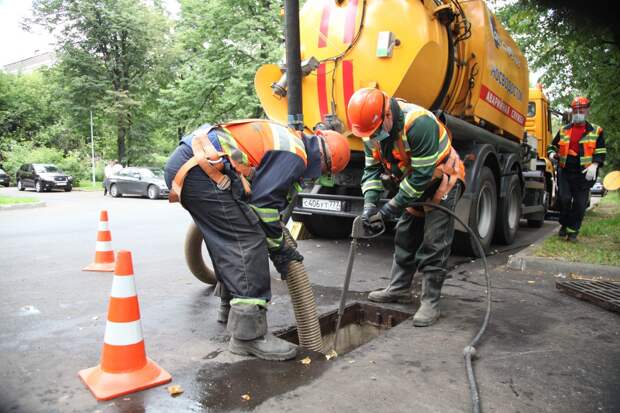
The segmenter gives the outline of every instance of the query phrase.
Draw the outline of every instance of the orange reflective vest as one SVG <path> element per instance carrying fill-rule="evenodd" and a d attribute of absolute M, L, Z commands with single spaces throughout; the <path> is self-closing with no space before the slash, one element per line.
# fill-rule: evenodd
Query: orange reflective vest
<path fill-rule="evenodd" d="M 414 168 L 435 165 L 434 178 L 441 176 L 446 172 L 442 166 L 449 156 L 452 156 L 453 160 L 456 164 L 457 168 L 449 168 L 451 173 L 464 182 L 465 180 L 465 169 L 457 153 L 453 150 L 450 137 L 446 128 L 434 115 L 433 113 L 417 105 L 404 102 L 398 102 L 405 115 L 405 124 L 400 139 L 395 141 L 392 151 L 392 155 L 398 162 L 398 167 L 402 173 L 401 177 L 397 177 L 392 174 L 392 164 L 382 156 L 381 150 L 378 142 L 375 142 L 372 151 L 373 158 L 379 161 L 395 181 L 401 181 L 405 178 L 410 175 Z M 422 157 L 417 157 L 412 154 L 408 140 L 407 133 L 414 123 L 421 116 L 429 116 L 437 123 L 439 130 L 439 147 L 437 152 L 433 155 Z"/>
<path fill-rule="evenodd" d="M 239 175 L 246 193 L 250 194 L 250 189 L 247 179 L 251 179 L 257 166 L 259 166 L 266 152 L 274 150 L 289 151 L 300 157 L 307 167 L 307 156 L 303 142 L 296 132 L 286 126 L 268 120 L 256 119 L 248 119 L 219 124 L 203 130 L 191 142 L 194 156 L 190 159 L 179 169 L 174 178 L 169 196 L 169 202 L 179 202 L 185 178 L 190 169 L 198 165 L 217 184 L 222 188 L 229 184 L 229 179 L 221 172 L 223 168 L 222 159 L 227 159 Z M 213 130 L 223 151 L 217 151 L 207 136 Z"/>
<path fill-rule="evenodd" d="M 565 168 L 567 156 L 578 156 L 582 167 L 588 167 L 593 161 L 593 156 L 597 151 L 597 142 L 598 138 L 602 132 L 602 128 L 596 125 L 592 124 L 592 130 L 588 133 L 584 133 L 584 134 L 579 141 L 579 153 L 571 153 L 570 148 L 570 140 L 572 128 L 572 124 L 561 127 L 560 134 L 560 138 L 558 144 L 558 151 L 560 167 Z"/>

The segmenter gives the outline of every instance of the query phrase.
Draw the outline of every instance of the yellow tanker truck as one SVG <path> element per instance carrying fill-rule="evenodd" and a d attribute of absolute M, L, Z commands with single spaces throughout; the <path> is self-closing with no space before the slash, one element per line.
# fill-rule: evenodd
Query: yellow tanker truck
<path fill-rule="evenodd" d="M 467 166 L 467 189 L 457 207 L 457 214 L 476 231 L 487 251 L 492 240 L 507 244 L 514 242 L 520 219 L 525 218 L 531 226 L 541 226 L 554 193 L 554 167 L 541 156 L 552 132 L 548 102 L 541 90 L 528 88 L 528 65 L 520 50 L 483 1 L 377 0 L 307 0 L 300 13 L 300 39 L 302 66 L 302 99 L 304 127 L 310 130 L 325 126 L 348 134 L 353 154 L 348 168 L 339 175 L 321 179 L 319 183 L 299 195 L 293 217 L 305 223 L 310 231 L 321 236 L 346 236 L 350 230 L 350 219 L 362 213 L 363 203 L 360 187 L 364 158 L 361 140 L 351 134 L 346 112 L 347 103 L 354 91 L 362 87 L 378 87 L 389 94 L 432 110 L 442 119 L 452 133 L 453 143 Z M 263 108 L 270 118 L 287 124 L 286 65 L 270 64 L 261 67 L 255 75 L 255 87 Z M 469 251 L 473 249 L 462 228 L 457 227 L 457 245 Z M 393 195 L 385 192 L 383 203 Z"/>

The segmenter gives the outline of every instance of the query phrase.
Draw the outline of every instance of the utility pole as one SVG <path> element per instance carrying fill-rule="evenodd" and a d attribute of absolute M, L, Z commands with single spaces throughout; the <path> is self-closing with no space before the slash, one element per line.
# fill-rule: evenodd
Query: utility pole
<path fill-rule="evenodd" d="M 291 128 L 302 131 L 304 126 L 302 108 L 301 66 L 300 47 L 299 8 L 299 0 L 285 0 L 284 4 L 286 25 L 285 29 L 286 63 L 287 78 L 288 118 L 288 123 Z"/>
<path fill-rule="evenodd" d="M 90 127 L 91 147 L 91 153 L 92 173 L 92 178 L 93 188 L 95 185 L 95 169 L 94 148 L 93 127 L 92 109 L 90 112 Z"/>

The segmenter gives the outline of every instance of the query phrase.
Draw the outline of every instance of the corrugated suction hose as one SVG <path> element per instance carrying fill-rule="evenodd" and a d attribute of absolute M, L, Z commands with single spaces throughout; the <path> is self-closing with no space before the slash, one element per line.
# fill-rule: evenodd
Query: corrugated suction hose
<path fill-rule="evenodd" d="M 299 343 L 302 347 L 315 351 L 323 352 L 323 342 L 318 318 L 315 298 L 303 263 L 298 261 L 292 261 L 289 265 L 289 270 L 286 281 L 291 299 L 297 324 Z M 296 247 L 296 244 L 287 229 L 283 227 L 284 240 L 288 246 Z"/>

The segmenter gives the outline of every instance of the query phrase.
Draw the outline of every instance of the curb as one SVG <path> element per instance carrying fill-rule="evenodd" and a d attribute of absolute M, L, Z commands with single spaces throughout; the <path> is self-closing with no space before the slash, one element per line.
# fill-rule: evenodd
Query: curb
<path fill-rule="evenodd" d="M 542 257 L 535 257 L 529 255 L 537 245 L 535 244 L 518 253 L 510 256 L 507 263 L 507 267 L 513 270 L 522 271 L 538 271 L 569 274 L 572 273 L 584 275 L 612 278 L 617 278 L 620 274 L 620 267 L 595 264 L 590 264 L 565 261 L 559 261 Z"/>
<path fill-rule="evenodd" d="M 35 202 L 33 203 L 26 203 L 20 204 L 4 205 L 0 206 L 0 211 L 5 210 L 10 210 L 27 209 L 31 209 L 45 207 L 47 203 L 43 202 Z"/>

